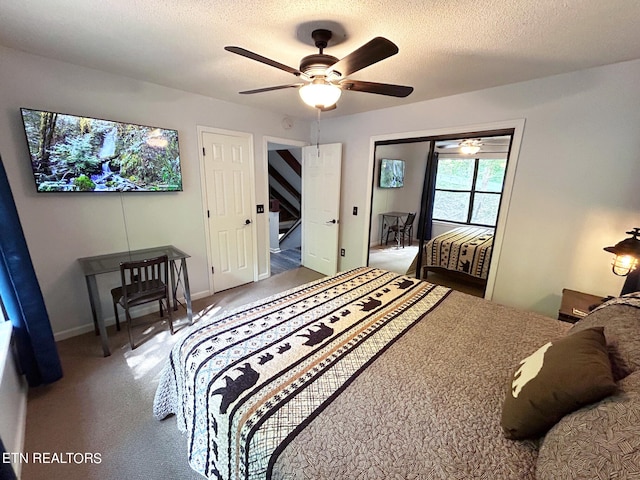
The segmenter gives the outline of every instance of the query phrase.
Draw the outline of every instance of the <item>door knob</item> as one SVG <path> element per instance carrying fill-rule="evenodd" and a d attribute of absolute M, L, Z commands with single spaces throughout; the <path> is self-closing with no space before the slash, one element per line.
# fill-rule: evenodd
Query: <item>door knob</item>
<path fill-rule="evenodd" d="M 245 221 L 245 225 L 248 225 L 252 223 L 250 219 L 246 219 Z"/>
<path fill-rule="evenodd" d="M 336 224 L 337 222 L 337 220 L 336 219 L 332 219 L 332 220 L 325 222 L 328 224 Z"/>

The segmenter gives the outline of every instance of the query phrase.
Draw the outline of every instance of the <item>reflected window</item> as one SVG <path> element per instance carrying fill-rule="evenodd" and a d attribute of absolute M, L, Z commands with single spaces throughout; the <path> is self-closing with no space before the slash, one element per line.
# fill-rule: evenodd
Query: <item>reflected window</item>
<path fill-rule="evenodd" d="M 507 162 L 506 159 L 462 158 L 440 158 L 438 162 L 434 200 L 433 219 L 438 220 L 464 224 L 496 227 Z"/>

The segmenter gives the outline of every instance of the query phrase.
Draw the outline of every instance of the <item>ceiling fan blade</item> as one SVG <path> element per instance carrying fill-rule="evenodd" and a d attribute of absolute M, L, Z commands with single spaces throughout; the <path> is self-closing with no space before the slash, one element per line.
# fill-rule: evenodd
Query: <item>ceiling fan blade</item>
<path fill-rule="evenodd" d="M 332 65 L 327 71 L 327 75 L 331 72 L 339 72 L 344 78 L 364 68 L 396 54 L 399 50 L 397 46 L 389 40 L 383 37 L 376 37 L 367 43 Z"/>
<path fill-rule="evenodd" d="M 289 88 L 298 88 L 305 84 L 302 83 L 297 83 L 295 84 L 280 85 L 278 86 L 268 87 L 257 89 L 238 92 L 241 94 L 252 94 L 265 92 Z"/>
<path fill-rule="evenodd" d="M 240 47 L 232 46 L 225 46 L 225 50 L 245 57 L 274 67 L 280 69 L 297 76 L 301 76 L 301 72 L 298 70 L 268 58 L 245 49 Z"/>
<path fill-rule="evenodd" d="M 413 87 L 400 85 L 389 84 L 361 81 L 348 79 L 340 82 L 341 87 L 346 90 L 358 91 L 383 95 L 398 97 L 406 97 L 413 92 Z"/>

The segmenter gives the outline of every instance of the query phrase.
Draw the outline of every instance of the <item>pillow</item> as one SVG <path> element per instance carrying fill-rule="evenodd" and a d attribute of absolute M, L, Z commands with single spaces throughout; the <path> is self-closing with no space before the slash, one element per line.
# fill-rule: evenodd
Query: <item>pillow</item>
<path fill-rule="evenodd" d="M 578 331 L 597 326 L 605 327 L 605 331 L 614 378 L 614 380 L 619 381 L 631 373 L 640 369 L 640 308 L 630 303 L 623 305 L 623 301 L 632 302 L 632 298 L 621 297 L 613 300 L 601 306 L 574 324 L 569 331 L 570 334 Z"/>
<path fill-rule="evenodd" d="M 512 439 L 534 438 L 543 434 L 566 414 L 611 394 L 616 388 L 607 351 L 603 327 L 595 327 L 586 329 L 550 342 L 522 361 L 509 382 L 503 406 L 501 425 L 506 437 Z"/>
<path fill-rule="evenodd" d="M 640 468 L 640 372 L 635 372 L 619 383 L 619 391 L 614 395 L 565 416 L 547 433 L 540 448 L 536 468 L 536 479 L 547 480 L 579 478 L 608 479 L 636 478 Z"/>

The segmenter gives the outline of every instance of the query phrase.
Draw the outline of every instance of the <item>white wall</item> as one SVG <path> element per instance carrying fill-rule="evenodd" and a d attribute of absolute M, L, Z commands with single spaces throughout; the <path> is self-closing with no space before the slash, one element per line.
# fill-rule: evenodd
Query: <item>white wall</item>
<path fill-rule="evenodd" d="M 6 452 L 23 452 L 26 422 L 27 402 L 27 395 L 28 387 L 25 376 L 19 373 L 10 343 L 12 331 L 12 326 L 10 322 L 0 321 L 0 406 L 0 436 Z M 11 461 L 17 477 L 20 478 L 21 463 Z"/>
<path fill-rule="evenodd" d="M 76 259 L 81 257 L 171 243 L 191 255 L 188 265 L 192 296 L 208 294 L 209 288 L 209 272 L 207 268 L 197 131 L 197 125 L 253 133 L 256 173 L 256 202 L 268 208 L 267 182 L 264 170 L 264 136 L 301 141 L 309 141 L 310 123 L 295 118 L 293 128 L 286 130 L 282 127 L 282 115 L 249 108 L 193 94 L 47 59 L 0 47 L 0 150 L 53 328 L 58 337 L 91 329 L 91 314 L 84 278 Z M 177 129 L 179 133 L 184 192 L 150 194 L 36 194 L 18 107 L 27 107 Z M 268 266 L 268 215 L 257 215 L 259 251 L 259 274 L 266 274 Z M 98 285 L 103 294 L 103 311 L 113 316 L 108 289 L 119 283 L 116 274 L 99 279 Z"/>
<path fill-rule="evenodd" d="M 269 238 L 270 252 L 272 253 L 276 253 L 280 251 L 279 238 L 279 218 L 280 212 L 275 212 L 269 211 L 269 230 L 270 234 Z"/>
<path fill-rule="evenodd" d="M 362 177 L 369 178 L 372 152 L 371 137 L 408 131 L 407 137 L 419 136 L 420 132 L 455 127 L 465 132 L 467 126 L 526 119 L 502 250 L 497 270 L 493 299 L 498 302 L 518 306 L 556 316 L 562 288 L 571 288 L 599 295 L 618 295 L 624 281 L 610 272 L 610 256 L 601 249 L 621 240 L 629 228 L 640 225 L 640 196 L 637 189 L 640 176 L 640 87 L 640 61 L 632 61 L 543 79 L 324 121 L 323 126 L 324 142 L 344 142 L 341 226 L 340 246 L 348 253 L 341 259 L 340 270 L 365 264 L 369 220 L 365 206 L 370 202 L 370 192 Z M 360 216 L 351 215 L 352 206 L 359 206 Z"/>
<path fill-rule="evenodd" d="M 436 220 L 432 222 L 431 238 L 441 235 L 450 231 L 456 228 L 460 227 L 460 224 L 456 224 L 447 222 L 439 221 Z"/>

